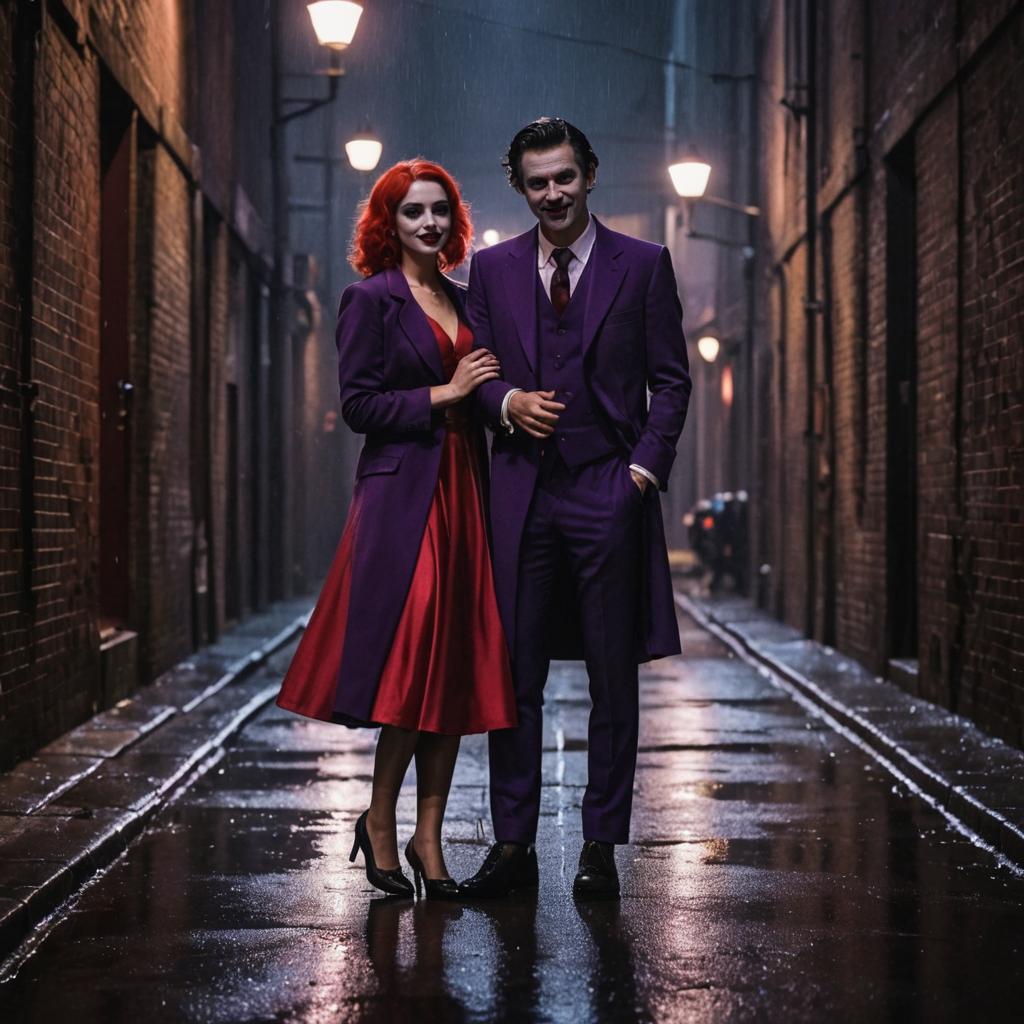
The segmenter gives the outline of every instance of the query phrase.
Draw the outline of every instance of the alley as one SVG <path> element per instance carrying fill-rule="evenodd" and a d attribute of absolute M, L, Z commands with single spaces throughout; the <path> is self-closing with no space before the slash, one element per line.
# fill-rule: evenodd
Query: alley
<path fill-rule="evenodd" d="M 578 807 L 585 775 L 587 695 L 581 665 L 557 664 L 548 683 L 545 785 L 540 839 L 541 885 L 537 896 L 475 906 L 379 899 L 348 859 L 353 821 L 366 803 L 374 737 L 300 719 L 269 704 L 233 741 L 222 759 L 170 803 L 141 837 L 4 969 L 0 1015 L 6 1021 L 268 1022 L 273 1021 L 469 1021 L 986 1020 L 1011 1019 L 1024 931 L 1024 882 L 960 836 L 870 760 L 687 618 L 681 618 L 684 657 L 657 663 L 642 675 L 643 715 L 632 846 L 618 850 L 622 903 L 575 905 L 569 891 L 581 840 Z M 474 736 L 462 746 L 446 831 L 448 864 L 456 878 L 473 872 L 490 838 L 486 800 L 486 743 Z M 411 829 L 412 778 L 399 805 L 400 836 Z M 283 672 L 291 647 L 261 670 L 269 681 Z"/>

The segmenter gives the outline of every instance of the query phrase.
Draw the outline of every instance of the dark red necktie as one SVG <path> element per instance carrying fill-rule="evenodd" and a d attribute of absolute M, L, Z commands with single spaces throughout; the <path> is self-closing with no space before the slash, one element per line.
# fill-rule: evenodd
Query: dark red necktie
<path fill-rule="evenodd" d="M 570 299 L 570 282 L 568 270 L 568 266 L 574 255 L 570 248 L 555 248 L 552 252 L 552 257 L 557 265 L 552 277 L 550 287 L 550 297 L 554 308 L 559 317 L 562 315 Z"/>

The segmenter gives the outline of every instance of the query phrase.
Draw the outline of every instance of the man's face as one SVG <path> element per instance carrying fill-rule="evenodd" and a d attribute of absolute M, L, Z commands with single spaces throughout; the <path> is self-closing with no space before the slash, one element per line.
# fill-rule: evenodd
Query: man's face
<path fill-rule="evenodd" d="M 584 229 L 588 218 L 587 189 L 593 182 L 593 173 L 586 177 L 576 161 L 575 154 L 570 143 L 564 142 L 553 148 L 542 150 L 527 150 L 521 155 L 520 176 L 527 203 L 547 237 L 556 242 L 565 239 L 574 240 Z"/>

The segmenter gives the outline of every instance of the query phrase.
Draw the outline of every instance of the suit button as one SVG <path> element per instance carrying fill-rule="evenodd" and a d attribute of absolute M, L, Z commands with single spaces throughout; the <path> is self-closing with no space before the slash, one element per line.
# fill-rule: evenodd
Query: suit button
<path fill-rule="evenodd" d="M 566 434 L 565 436 L 564 434 L 559 436 L 559 441 L 564 443 L 567 439 Z"/>
<path fill-rule="evenodd" d="M 566 390 L 564 393 L 565 398 L 570 399 L 573 397 L 573 393 L 570 391 Z"/>
<path fill-rule="evenodd" d="M 557 334 L 560 335 L 564 335 L 567 333 L 567 329 L 563 327 L 559 327 L 557 330 Z"/>

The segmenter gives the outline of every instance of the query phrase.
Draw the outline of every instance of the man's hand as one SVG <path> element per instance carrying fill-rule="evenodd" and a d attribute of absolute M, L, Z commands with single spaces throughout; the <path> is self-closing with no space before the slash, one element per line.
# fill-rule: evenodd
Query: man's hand
<path fill-rule="evenodd" d="M 647 487 L 650 483 L 649 479 L 636 471 L 631 469 L 630 472 L 633 481 L 640 490 L 641 494 L 645 493 Z"/>
<path fill-rule="evenodd" d="M 511 422 L 528 434 L 539 439 L 547 438 L 553 433 L 561 411 L 567 408 L 564 404 L 554 401 L 555 391 L 538 391 L 534 392 L 520 391 L 512 395 L 508 404 L 508 415 Z"/>

